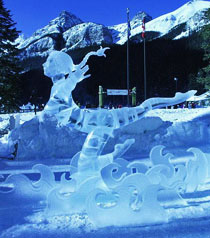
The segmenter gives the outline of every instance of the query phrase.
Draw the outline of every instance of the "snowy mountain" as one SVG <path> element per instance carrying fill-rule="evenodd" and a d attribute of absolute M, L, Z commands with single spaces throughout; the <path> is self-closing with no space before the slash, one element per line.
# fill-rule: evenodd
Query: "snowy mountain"
<path fill-rule="evenodd" d="M 179 27 L 181 28 L 173 39 L 177 39 L 189 36 L 190 32 L 194 31 L 198 31 L 201 27 L 207 24 L 204 18 L 204 14 L 210 7 L 210 2 L 202 1 L 194 1 L 189 2 L 176 10 L 172 12 L 159 17 L 153 20 L 146 22 L 145 26 L 147 32 L 155 32 L 157 37 L 162 37 L 170 33 L 175 30 Z M 127 23 L 122 24 L 113 26 L 108 28 L 115 31 L 114 43 L 119 44 L 124 44 L 127 40 Z M 137 25 L 134 19 L 131 22 L 131 37 L 134 37 L 142 32 L 142 21 Z"/>
<path fill-rule="evenodd" d="M 181 32 L 177 32 L 179 33 L 172 39 L 176 39 L 189 36 L 190 32 L 199 30 L 205 25 L 209 23 L 204 19 L 204 14 L 210 7 L 210 2 L 204 1 L 199 1 L 195 0 L 187 3 L 181 7 L 176 10 L 172 12 L 159 17 L 150 22 L 146 23 L 146 31 L 153 32 L 157 32 L 161 35 L 158 36 L 161 37 L 168 34 L 174 30 L 181 26 L 182 27 Z M 142 31 L 140 27 L 133 29 L 133 31 L 131 31 L 131 35 L 135 35 Z M 126 41 L 125 36 L 123 39 L 122 37 L 120 43 L 124 43 L 122 42 Z"/>
<path fill-rule="evenodd" d="M 45 57 L 53 50 L 58 50 L 67 51 L 94 45 L 109 44 L 124 44 L 127 40 L 127 23 L 124 23 L 117 25 L 107 27 L 103 25 L 90 22 L 84 22 L 79 18 L 72 14 L 64 10 L 60 15 L 43 28 L 38 30 L 30 37 L 24 40 L 23 38 L 19 39 L 19 48 L 22 49 L 21 57 L 25 58 L 37 56 Z M 193 31 L 198 31 L 206 24 L 208 24 L 204 17 L 204 13 L 210 8 L 210 2 L 204 1 L 194 1 L 189 2 L 176 10 L 152 20 L 152 18 L 144 12 L 138 12 L 133 18 L 130 23 L 131 27 L 131 39 L 139 35 L 142 31 L 142 20 L 145 16 L 146 22 L 146 31 L 149 33 L 154 33 L 152 38 L 162 37 L 171 35 L 170 38 L 177 39 L 188 36 Z M 137 41 L 141 41 L 140 36 Z"/>
<path fill-rule="evenodd" d="M 104 26 L 100 24 L 90 23 L 85 23 L 74 15 L 68 12 L 64 11 L 58 17 L 51 21 L 48 25 L 43 28 L 38 30 L 30 37 L 25 40 L 20 40 L 19 48 L 23 50 L 21 56 L 25 57 L 42 56 L 47 56 L 51 50 L 62 50 L 66 51 L 72 49 L 86 47 L 94 44 L 101 45 L 102 43 L 111 44 L 113 43 L 111 34 L 108 29 Z"/>
<path fill-rule="evenodd" d="M 124 44 L 127 40 L 127 23 L 124 23 L 116 25 L 112 26 L 110 26 L 107 28 L 111 31 L 113 38 L 113 43 L 118 44 Z M 137 27 L 137 29 L 141 29 L 142 25 L 142 21 L 144 17 L 145 18 L 145 22 L 148 22 L 152 20 L 152 19 L 153 18 L 146 13 L 141 11 L 137 13 L 130 22 L 131 30 L 131 34 Z"/>
<path fill-rule="evenodd" d="M 89 22 L 90 23 L 87 23 L 79 24 L 69 29 L 65 32 L 64 32 L 63 36 L 65 43 L 65 48 L 62 50 L 66 51 L 71 50 L 77 48 L 82 48 L 96 44 L 101 45 L 102 43 L 111 44 L 113 43 L 112 36 L 108 29 L 104 26 L 102 25 Z"/>

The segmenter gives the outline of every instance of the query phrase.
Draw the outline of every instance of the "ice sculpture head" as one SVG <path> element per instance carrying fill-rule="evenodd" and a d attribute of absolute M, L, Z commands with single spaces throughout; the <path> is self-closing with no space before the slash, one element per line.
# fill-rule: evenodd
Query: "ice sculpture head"
<path fill-rule="evenodd" d="M 72 58 L 67 54 L 63 52 L 59 51 L 52 51 L 48 57 L 45 63 L 43 64 L 44 74 L 49 77 L 53 79 L 54 78 L 59 78 L 59 76 L 70 74 L 74 69 L 75 67 L 73 63 Z"/>

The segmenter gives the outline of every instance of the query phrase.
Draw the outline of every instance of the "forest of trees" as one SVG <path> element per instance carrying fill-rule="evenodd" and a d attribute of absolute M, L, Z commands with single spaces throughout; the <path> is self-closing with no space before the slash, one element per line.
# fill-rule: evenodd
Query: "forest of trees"
<path fill-rule="evenodd" d="M 166 38 L 159 38 L 155 40 L 151 40 L 147 39 L 146 45 L 147 83 L 147 97 L 162 96 L 173 96 L 176 90 L 176 83 L 173 78 L 178 78 L 177 85 L 177 90 L 182 92 L 193 89 L 197 89 L 199 94 L 204 92 L 210 89 L 210 67 L 209 63 L 210 57 L 210 46 L 209 42 L 210 36 L 210 25 L 207 25 L 198 32 L 192 32 L 189 37 L 177 40 L 173 40 Z M 44 76 L 42 66 L 21 74 L 20 60 L 24 69 L 25 62 L 18 58 L 19 51 L 14 43 L 19 33 L 16 29 L 9 10 L 5 8 L 2 0 L 0 0 L 0 68 L 1 72 L 0 77 L 0 109 L 5 112 L 18 110 L 19 105 L 30 103 L 38 105 L 44 104 L 48 101 L 52 84 L 50 79 Z M 126 89 L 126 64 L 127 50 L 126 45 L 110 45 L 110 50 L 106 50 L 107 58 L 92 56 L 88 61 L 90 77 L 79 84 L 73 93 L 74 99 L 82 104 L 89 102 L 98 106 L 98 88 L 100 84 L 105 89 L 111 88 L 114 89 Z M 143 64 L 143 43 L 136 43 L 130 41 L 130 88 L 137 87 L 137 101 L 142 102 L 144 94 L 143 81 L 144 77 Z M 98 49 L 98 45 L 86 48 L 79 49 L 69 52 L 75 63 L 79 63 L 87 52 Z M 26 59 L 32 62 L 43 62 L 47 59 L 39 59 L 34 58 Z M 210 10 L 206 14 L 206 18 L 210 20 Z M 105 103 L 107 103 L 114 98 L 107 98 Z"/>
<path fill-rule="evenodd" d="M 206 66 L 199 71 L 198 80 L 197 78 L 198 83 L 200 83 L 205 89 L 210 90 L 210 24 L 207 24 L 202 30 L 200 34 L 201 36 L 202 42 L 201 46 L 204 50 L 204 57 L 203 59 L 206 65 Z M 206 17 L 209 21 L 210 17 L 210 9 L 209 9 L 206 14 Z"/>
<path fill-rule="evenodd" d="M 12 18 L 10 11 L 5 8 L 2 0 L 0 0 L 0 112 L 11 112 L 19 110 L 19 105 L 21 101 L 21 80 L 20 78 L 21 74 L 21 70 L 18 56 L 19 52 L 16 45 L 15 46 L 15 41 L 18 37 L 19 33 L 15 27 L 15 23 Z"/>

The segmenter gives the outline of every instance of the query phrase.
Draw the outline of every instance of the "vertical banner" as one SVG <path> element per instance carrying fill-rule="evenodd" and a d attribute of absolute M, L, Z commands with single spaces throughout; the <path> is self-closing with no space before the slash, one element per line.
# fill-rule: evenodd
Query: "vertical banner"
<path fill-rule="evenodd" d="M 142 21 L 142 38 L 145 38 L 145 16 Z"/>
<path fill-rule="evenodd" d="M 131 33 L 131 28 L 129 14 L 129 8 L 127 8 L 127 31 L 128 39 L 130 37 Z"/>

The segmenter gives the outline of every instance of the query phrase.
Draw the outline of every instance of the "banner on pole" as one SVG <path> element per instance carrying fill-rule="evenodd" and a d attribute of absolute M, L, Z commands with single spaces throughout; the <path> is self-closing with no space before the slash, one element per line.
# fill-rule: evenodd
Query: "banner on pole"
<path fill-rule="evenodd" d="M 128 95 L 128 90 L 126 89 L 107 89 L 107 95 Z"/>
<path fill-rule="evenodd" d="M 127 8 L 127 31 L 128 39 L 130 37 L 131 33 L 131 28 L 129 14 L 129 8 Z"/>
<path fill-rule="evenodd" d="M 143 18 L 142 23 L 142 38 L 145 38 L 145 18 Z"/>

